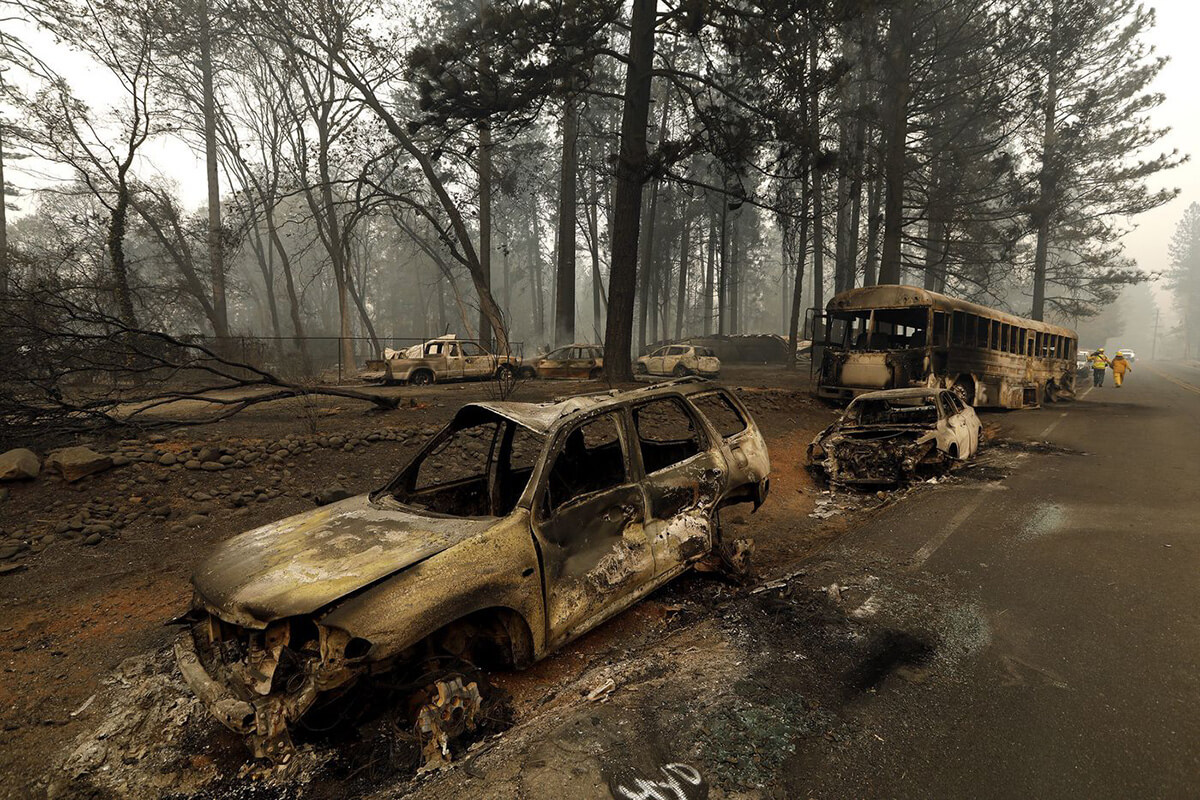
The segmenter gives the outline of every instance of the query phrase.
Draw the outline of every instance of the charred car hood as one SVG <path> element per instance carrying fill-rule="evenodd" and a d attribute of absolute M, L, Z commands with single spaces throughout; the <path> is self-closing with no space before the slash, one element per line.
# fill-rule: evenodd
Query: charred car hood
<path fill-rule="evenodd" d="M 899 438 L 909 438 L 916 442 L 923 442 L 935 436 L 935 432 L 931 428 L 923 426 L 878 426 L 876 427 L 855 427 L 836 430 L 830 438 L 832 444 L 836 444 L 839 440 L 848 441 L 872 441 Z"/>
<path fill-rule="evenodd" d="M 229 622 L 248 627 L 262 627 L 276 619 L 313 612 L 349 594 L 483 532 L 495 524 L 496 518 L 446 518 L 372 505 L 368 495 L 362 495 L 242 533 L 219 546 L 198 568 L 192 579 L 201 603 L 211 612 Z"/>

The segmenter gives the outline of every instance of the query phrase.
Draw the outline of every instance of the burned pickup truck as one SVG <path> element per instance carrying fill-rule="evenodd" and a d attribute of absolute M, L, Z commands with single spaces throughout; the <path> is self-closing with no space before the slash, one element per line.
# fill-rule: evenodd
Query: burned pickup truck
<path fill-rule="evenodd" d="M 866 393 L 852 401 L 839 420 L 822 431 L 807 448 L 808 466 L 836 485 L 891 485 L 945 471 L 953 460 L 964 460 L 974 455 L 979 447 L 981 424 L 974 410 L 953 391 L 933 388 L 909 388 Z"/>
<path fill-rule="evenodd" d="M 384 488 L 244 533 L 221 545 L 193 574 L 193 607 L 180 621 L 190 627 L 175 646 L 184 679 L 224 725 L 247 736 L 254 756 L 281 763 L 293 752 L 289 729 L 320 699 L 332 701 L 365 676 L 386 673 L 390 684 L 414 687 L 407 706 L 428 762 L 449 756 L 447 724 L 477 709 L 478 690 L 459 679 L 429 680 L 449 661 L 518 668 L 534 662 L 628 607 L 722 547 L 718 510 L 733 503 L 762 504 L 768 489 L 769 461 L 765 442 L 739 399 L 711 385 L 686 380 L 623 393 L 609 392 L 543 404 L 488 402 L 468 404 Z"/>
<path fill-rule="evenodd" d="M 448 382 L 515 378 L 521 368 L 521 359 L 515 356 L 491 353 L 473 341 L 458 340 L 454 335 L 447 335 L 401 351 L 387 350 L 381 360 L 367 361 L 367 375 L 381 379 L 385 384 L 404 383 L 423 385 Z"/>

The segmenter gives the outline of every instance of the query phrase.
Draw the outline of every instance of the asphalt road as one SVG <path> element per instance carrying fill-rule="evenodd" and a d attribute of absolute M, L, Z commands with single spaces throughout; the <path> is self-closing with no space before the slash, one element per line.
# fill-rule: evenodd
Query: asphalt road
<path fill-rule="evenodd" d="M 884 587 L 898 573 L 937 588 L 962 630 L 942 630 L 934 645 L 944 651 L 925 668 L 888 680 L 848 709 L 870 745 L 832 748 L 794 763 L 786 780 L 790 797 L 1193 797 L 1200 796 L 1200 367 L 1192 365 L 1142 362 L 1120 390 L 1107 383 L 1073 403 L 982 417 L 1012 440 L 1049 441 L 1064 451 L 1023 452 L 1013 447 L 1003 480 L 954 483 L 892 507 L 843 541 L 838 557 L 877 568 Z M 905 625 L 904 601 L 882 591 L 870 604 Z"/>

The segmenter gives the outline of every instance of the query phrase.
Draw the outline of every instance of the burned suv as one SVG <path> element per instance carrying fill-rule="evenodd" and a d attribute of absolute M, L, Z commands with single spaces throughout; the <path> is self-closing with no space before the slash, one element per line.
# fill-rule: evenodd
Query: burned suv
<path fill-rule="evenodd" d="M 292 751 L 289 729 L 320 697 L 330 699 L 367 674 L 404 670 L 409 675 L 429 675 L 424 665 L 449 655 L 477 663 L 487 657 L 505 666 L 524 667 L 598 625 L 715 551 L 721 542 L 717 510 L 732 503 L 762 504 L 768 489 L 769 462 L 766 444 L 743 405 L 729 392 L 686 379 L 628 392 L 610 392 L 543 404 L 489 402 L 468 404 L 384 488 L 241 534 L 220 545 L 193 575 L 194 601 L 175 651 L 186 681 L 224 725 L 247 736 L 255 756 L 283 762 Z M 474 690 L 459 683 L 425 687 L 427 703 L 411 720 L 419 732 L 437 739 L 437 701 L 453 694 L 460 710 Z"/>

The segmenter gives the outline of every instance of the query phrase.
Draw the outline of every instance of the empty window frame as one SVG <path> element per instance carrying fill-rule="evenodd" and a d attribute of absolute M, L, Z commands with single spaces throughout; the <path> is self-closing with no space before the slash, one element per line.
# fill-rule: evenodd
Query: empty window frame
<path fill-rule="evenodd" d="M 705 418 L 709 421 L 722 437 L 727 439 L 737 435 L 746 429 L 747 423 L 733 403 L 722 393 L 716 393 L 692 398 L 692 402 Z"/>
<path fill-rule="evenodd" d="M 545 503 L 546 510 L 553 511 L 570 501 L 628 483 L 626 463 L 620 439 L 618 419 L 615 414 L 605 414 L 574 429 L 567 435 L 547 477 Z"/>
<path fill-rule="evenodd" d="M 945 346 L 949 344 L 948 337 L 948 316 L 945 312 L 933 311 L 933 334 L 931 342 L 932 346 Z"/>
<path fill-rule="evenodd" d="M 952 314 L 952 327 L 951 332 L 953 345 L 964 345 L 966 341 L 967 321 L 965 312 L 955 311 Z"/>
<path fill-rule="evenodd" d="M 698 426 L 680 399 L 676 398 L 663 398 L 633 408 L 633 416 L 645 472 L 649 474 L 668 468 L 693 457 L 703 449 L 704 445 Z"/>

